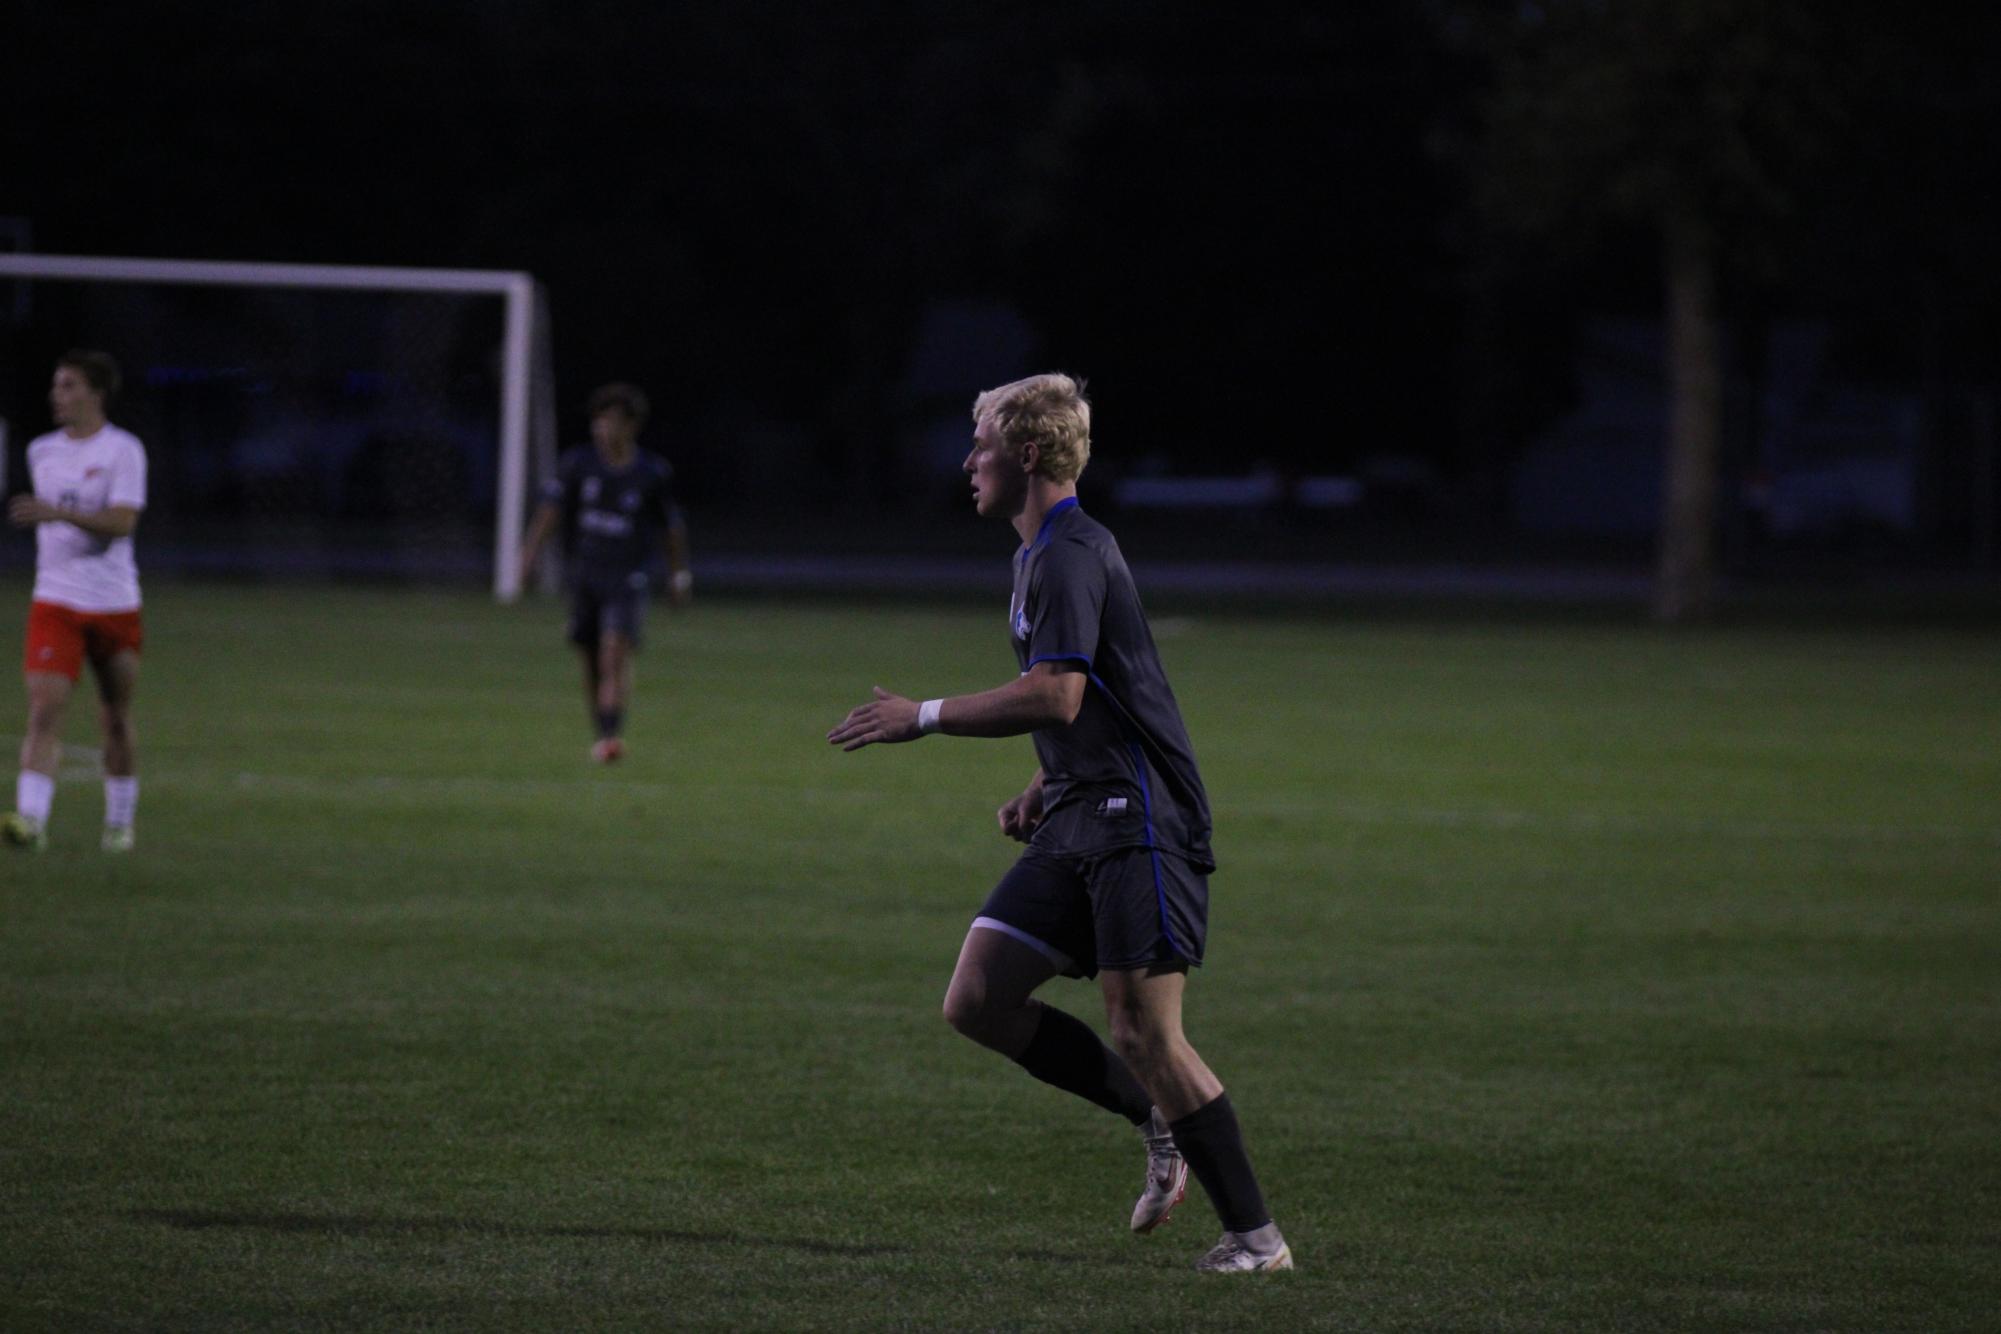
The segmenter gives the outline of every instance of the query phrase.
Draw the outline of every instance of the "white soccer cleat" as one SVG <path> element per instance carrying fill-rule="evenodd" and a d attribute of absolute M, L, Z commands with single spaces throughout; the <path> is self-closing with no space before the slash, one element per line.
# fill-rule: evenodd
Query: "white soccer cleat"
<path fill-rule="evenodd" d="M 1246 1237 L 1251 1234 L 1224 1233 L 1218 1243 L 1195 1264 L 1196 1271 L 1207 1273 L 1242 1273 L 1269 1272 L 1294 1269 L 1293 1260 L 1289 1247 L 1272 1228 L 1272 1245 L 1268 1247 L 1255 1247 L 1247 1242 Z"/>
<path fill-rule="evenodd" d="M 106 825 L 103 829 L 100 845 L 102 851 L 108 853 L 124 853 L 131 852 L 136 844 L 133 827 L 129 825 L 120 826 Z"/>
<path fill-rule="evenodd" d="M 1142 1191 L 1133 1209 L 1130 1226 L 1133 1233 L 1144 1234 L 1171 1220 L 1174 1209 L 1185 1196 L 1188 1173 L 1188 1167 L 1159 1111 L 1155 1108 L 1144 1134 L 1147 1156 L 1147 1171 Z"/>
<path fill-rule="evenodd" d="M 47 832 L 40 823 L 18 813 L 8 813 L 0 822 L 0 841 L 10 846 L 37 852 L 47 850 Z"/>

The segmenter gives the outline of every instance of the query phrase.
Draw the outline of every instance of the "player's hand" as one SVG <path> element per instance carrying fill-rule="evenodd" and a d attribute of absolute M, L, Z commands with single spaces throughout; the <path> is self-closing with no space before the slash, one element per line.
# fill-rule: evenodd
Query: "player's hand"
<path fill-rule="evenodd" d="M 40 523 L 54 521 L 61 517 L 58 510 L 31 494 L 21 494 L 12 498 L 8 505 L 8 519 L 16 527 L 32 527 Z"/>
<path fill-rule="evenodd" d="M 873 700 L 852 709 L 843 721 L 828 733 L 828 742 L 842 746 L 844 751 L 852 751 L 874 743 L 896 743 L 912 741 L 923 735 L 918 726 L 919 703 L 877 687 L 873 688 Z"/>
<path fill-rule="evenodd" d="M 1043 820 L 1042 789 L 1039 782 L 1003 805 L 997 813 L 1000 830 L 1004 836 L 1027 843 Z"/>

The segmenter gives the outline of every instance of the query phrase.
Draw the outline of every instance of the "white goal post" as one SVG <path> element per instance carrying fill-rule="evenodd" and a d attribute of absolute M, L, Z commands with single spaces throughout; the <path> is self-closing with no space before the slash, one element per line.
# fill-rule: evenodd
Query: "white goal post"
<path fill-rule="evenodd" d="M 534 365 L 538 327 L 539 291 L 533 276 L 526 272 L 311 264 L 100 257 L 0 252 L 0 277 L 44 281 L 110 282 L 495 296 L 504 300 L 504 329 L 501 360 L 493 586 L 495 598 L 509 603 L 520 595 L 519 548 L 527 496 Z"/>

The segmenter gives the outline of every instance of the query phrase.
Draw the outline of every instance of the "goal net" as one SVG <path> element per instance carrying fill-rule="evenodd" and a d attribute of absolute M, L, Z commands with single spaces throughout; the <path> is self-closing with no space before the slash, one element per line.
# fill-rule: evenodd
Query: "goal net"
<path fill-rule="evenodd" d="M 119 259 L 0 254 L 0 406 L 12 489 L 25 486 L 23 450 L 48 424 L 47 388 L 56 358 L 71 347 L 101 348 L 121 364 L 125 386 L 110 414 L 148 446 L 149 504 L 140 544 L 143 569 L 251 577 L 367 577 L 435 581 L 485 580 L 503 601 L 518 595 L 517 554 L 531 476 L 549 467 L 555 452 L 553 385 L 544 301 L 531 277 L 520 273 Z M 0 560 L 19 564 L 32 550 L 16 542 Z"/>

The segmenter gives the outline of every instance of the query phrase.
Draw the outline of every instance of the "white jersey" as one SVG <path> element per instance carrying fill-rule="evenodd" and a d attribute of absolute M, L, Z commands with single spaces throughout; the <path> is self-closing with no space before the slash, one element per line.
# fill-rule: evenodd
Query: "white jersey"
<path fill-rule="evenodd" d="M 29 444 L 26 458 L 35 497 L 60 509 L 89 515 L 111 507 L 145 508 L 148 464 L 142 443 L 129 432 L 108 423 L 90 436 L 78 439 L 59 431 L 40 436 Z M 86 612 L 124 612 L 139 609 L 141 599 L 132 537 L 106 538 L 64 521 L 37 524 L 37 567 L 32 599 Z"/>

